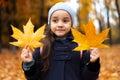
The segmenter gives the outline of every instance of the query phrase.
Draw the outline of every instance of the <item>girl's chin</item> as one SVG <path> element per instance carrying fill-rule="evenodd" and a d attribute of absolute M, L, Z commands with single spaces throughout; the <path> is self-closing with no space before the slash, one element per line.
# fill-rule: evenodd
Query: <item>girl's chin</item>
<path fill-rule="evenodd" d="M 56 36 L 60 37 L 64 37 L 66 35 L 64 34 L 56 34 Z"/>

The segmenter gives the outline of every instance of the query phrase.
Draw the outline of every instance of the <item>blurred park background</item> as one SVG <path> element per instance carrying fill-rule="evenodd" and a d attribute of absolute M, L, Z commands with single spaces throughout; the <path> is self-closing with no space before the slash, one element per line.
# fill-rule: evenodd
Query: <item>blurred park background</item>
<path fill-rule="evenodd" d="M 110 48 L 106 49 L 100 49 L 101 55 L 101 72 L 99 76 L 99 80 L 120 80 L 120 52 L 119 54 L 120 48 L 120 4 L 120 0 L 0 0 L 0 80 L 25 80 L 21 67 L 20 51 L 22 51 L 19 48 L 11 45 L 8 43 L 14 41 L 14 40 L 11 36 L 13 33 L 11 28 L 11 24 L 22 31 L 23 27 L 23 25 L 25 25 L 29 19 L 30 17 L 32 22 L 35 26 L 35 30 L 37 30 L 42 25 L 47 23 L 48 11 L 52 5 L 56 3 L 56 2 L 63 1 L 69 4 L 73 9 L 76 13 L 75 22 L 74 27 L 79 30 L 79 31 L 84 32 L 83 25 L 87 23 L 90 20 L 88 19 L 93 19 L 94 21 L 94 25 L 96 26 L 97 32 L 98 33 L 107 28 L 111 28 L 110 29 L 108 36 L 108 40 L 104 42 L 109 45 L 110 45 Z"/>

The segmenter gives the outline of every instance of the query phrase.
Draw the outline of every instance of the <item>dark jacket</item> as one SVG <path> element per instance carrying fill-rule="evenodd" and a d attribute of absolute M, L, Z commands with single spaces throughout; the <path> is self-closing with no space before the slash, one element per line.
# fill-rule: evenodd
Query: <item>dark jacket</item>
<path fill-rule="evenodd" d="M 23 63 L 23 69 L 25 73 L 26 79 L 29 80 L 96 80 L 98 77 L 100 69 L 100 66 L 99 59 L 94 63 L 88 63 L 90 59 L 90 52 L 88 51 L 83 51 L 82 58 L 80 58 L 80 51 L 73 51 L 73 50 L 77 45 L 77 43 L 73 42 L 72 43 L 73 38 L 72 35 L 67 35 L 67 37 L 60 39 L 62 38 L 55 38 L 55 41 L 53 47 L 52 45 L 52 50 L 50 58 L 50 63 L 49 68 L 45 75 L 43 79 L 40 79 L 42 74 L 41 70 L 42 66 L 42 60 L 40 54 L 40 48 L 35 49 L 35 52 L 33 54 L 34 61 L 33 61 L 29 63 Z"/>

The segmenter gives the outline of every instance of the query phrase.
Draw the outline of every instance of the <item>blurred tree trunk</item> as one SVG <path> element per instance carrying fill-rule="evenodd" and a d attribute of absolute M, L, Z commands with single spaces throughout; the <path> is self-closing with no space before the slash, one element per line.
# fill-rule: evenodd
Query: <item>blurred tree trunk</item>
<path fill-rule="evenodd" d="M 120 7 L 118 0 L 115 0 L 115 2 L 117 10 L 119 20 L 118 25 L 118 30 L 120 30 L 120 10 L 119 5 Z M 119 37 L 120 35 L 120 31 L 118 31 L 119 33 Z"/>
<path fill-rule="evenodd" d="M 102 32 L 102 24 L 100 20 L 98 20 L 100 28 L 100 32 Z"/>
<path fill-rule="evenodd" d="M 17 0 L 11 0 L 12 8 L 10 11 L 11 18 L 9 22 L 9 26 L 12 24 L 17 25 L 17 23 L 15 19 L 16 11 L 16 4 Z M 11 36 L 12 32 L 11 27 L 9 27 L 9 33 Z M 13 38 L 10 38 L 11 41 Z"/>
<path fill-rule="evenodd" d="M 43 25 L 44 21 L 44 0 L 41 0 L 41 3 L 40 6 L 41 4 L 40 8 L 41 6 L 40 11 L 40 25 Z"/>
<path fill-rule="evenodd" d="M 1 17 L 3 16 L 1 14 L 2 8 L 0 5 L 0 52 L 1 54 L 2 42 L 2 37 L 1 39 L 2 33 L 2 24 L 1 26 L 2 22 Z"/>
<path fill-rule="evenodd" d="M 12 30 L 10 26 L 12 24 L 17 25 L 17 23 L 15 19 L 16 11 L 16 4 L 17 0 L 11 0 L 10 5 L 11 3 L 11 7 L 10 12 L 11 18 L 9 22 L 8 23 L 9 28 L 8 26 L 9 30 L 9 35 L 13 34 L 12 33 Z M 13 53 L 16 53 L 16 47 L 11 45 L 11 50 L 12 48 Z M 12 37 L 9 38 L 11 42 L 12 40 L 13 42 L 13 38 Z"/>
<path fill-rule="evenodd" d="M 109 38 L 109 44 L 112 45 L 112 33 L 111 35 L 112 31 L 111 33 L 111 28 L 109 20 L 109 5 L 108 7 L 109 1 L 105 0 L 106 7 L 107 13 L 107 24 L 108 28 L 110 28 L 108 36 Z"/>

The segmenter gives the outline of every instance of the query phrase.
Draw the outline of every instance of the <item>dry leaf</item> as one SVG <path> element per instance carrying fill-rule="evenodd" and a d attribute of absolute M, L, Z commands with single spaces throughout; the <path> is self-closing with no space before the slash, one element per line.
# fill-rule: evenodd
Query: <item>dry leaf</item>
<path fill-rule="evenodd" d="M 85 39 L 85 35 L 84 35 L 75 29 L 72 28 L 71 31 L 72 29 L 72 33 L 74 37 L 74 38 L 73 42 L 77 42 L 78 43 L 78 47 L 77 47 L 73 50 L 85 50 L 89 49 L 89 45 L 87 45 L 88 43 L 86 37 Z"/>
<path fill-rule="evenodd" d="M 33 49 L 41 46 L 43 46 L 43 44 L 39 42 L 44 36 L 43 33 L 44 33 L 45 25 L 44 25 L 41 27 L 34 33 L 34 26 L 31 21 L 30 18 L 28 22 L 24 27 L 23 25 L 23 29 L 24 33 L 22 32 L 18 29 L 13 26 L 11 26 L 13 31 L 13 33 L 12 37 L 16 39 L 17 40 L 19 41 L 14 42 L 10 42 L 10 44 L 20 47 L 26 47 L 24 46 L 29 45 L 32 50 L 35 50 Z"/>
<path fill-rule="evenodd" d="M 107 48 L 108 46 L 104 44 L 102 44 L 104 40 L 108 39 L 107 38 L 107 34 L 108 36 L 109 29 L 107 29 L 98 34 L 96 34 L 95 26 L 94 25 L 91 19 L 86 26 L 85 24 L 84 30 L 85 28 L 85 34 L 81 34 L 80 32 L 75 30 L 76 29 L 72 29 L 72 33 L 74 37 L 74 40 L 73 41 L 77 43 L 78 43 L 78 48 L 77 46 L 74 50 L 78 51 L 79 50 L 89 50 L 91 48 Z"/>

